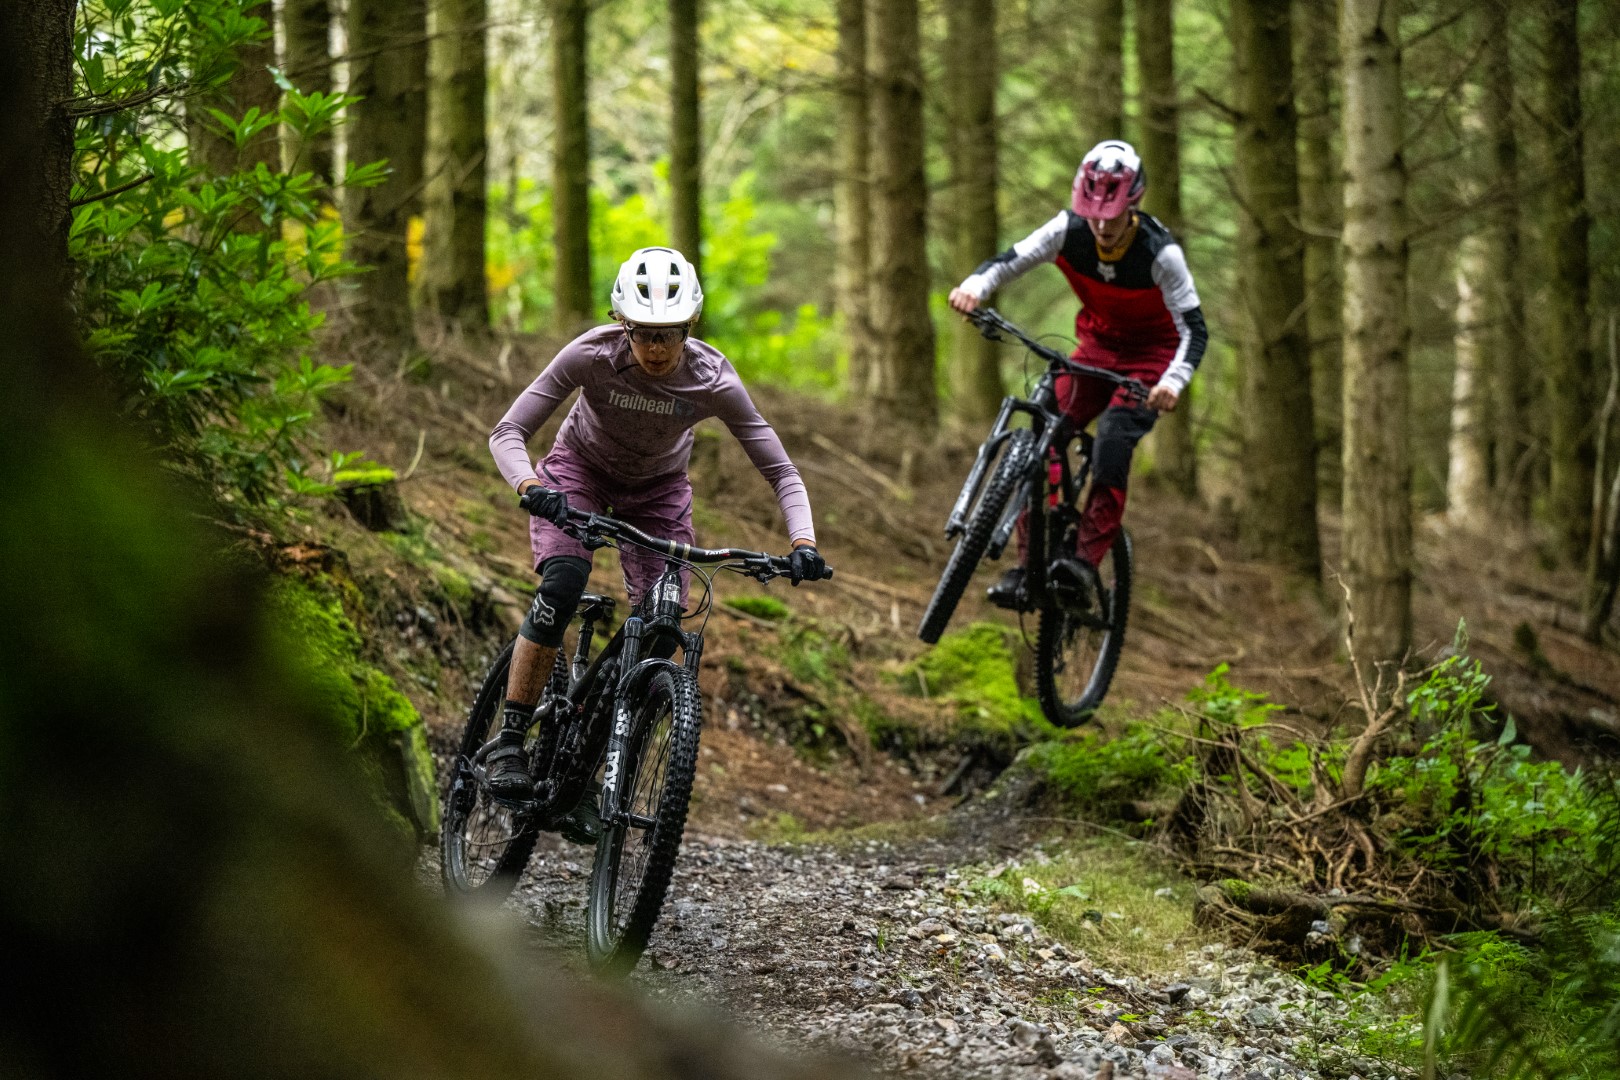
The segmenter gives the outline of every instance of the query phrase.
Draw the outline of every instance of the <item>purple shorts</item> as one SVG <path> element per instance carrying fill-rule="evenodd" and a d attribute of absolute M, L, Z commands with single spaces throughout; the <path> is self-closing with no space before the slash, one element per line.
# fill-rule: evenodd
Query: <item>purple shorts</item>
<path fill-rule="evenodd" d="M 632 491 L 613 484 L 590 469 L 580 457 L 559 442 L 535 468 L 539 479 L 547 486 L 566 493 L 571 508 L 609 514 L 651 535 L 689 544 L 693 542 L 692 515 L 693 498 L 689 479 L 684 473 Z M 631 604 L 635 604 L 664 571 L 666 557 L 627 544 L 620 547 L 620 561 Z M 551 523 L 540 518 L 530 518 L 531 546 L 537 571 L 547 559 L 558 556 L 576 556 L 591 562 L 594 553 Z M 689 572 L 682 570 L 682 605 L 686 604 Z"/>

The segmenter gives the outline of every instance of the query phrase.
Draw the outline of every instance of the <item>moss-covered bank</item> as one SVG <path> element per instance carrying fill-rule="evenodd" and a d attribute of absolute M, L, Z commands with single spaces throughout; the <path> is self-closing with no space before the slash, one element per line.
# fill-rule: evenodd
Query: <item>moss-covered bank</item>
<path fill-rule="evenodd" d="M 327 715 L 334 717 L 340 726 L 335 734 L 351 752 L 387 815 L 418 841 L 435 832 L 438 818 L 437 788 L 424 720 L 390 677 L 364 660 L 362 638 L 343 607 L 341 586 L 326 577 L 280 577 L 272 590 L 271 614 L 288 652 Z"/>

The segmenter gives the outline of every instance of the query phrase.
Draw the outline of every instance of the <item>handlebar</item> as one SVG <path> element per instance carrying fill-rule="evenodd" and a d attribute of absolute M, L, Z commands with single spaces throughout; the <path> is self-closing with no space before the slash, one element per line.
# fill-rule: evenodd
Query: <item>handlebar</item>
<path fill-rule="evenodd" d="M 608 538 L 629 542 L 678 560 L 693 563 L 736 563 L 738 569 L 762 582 L 791 573 L 790 560 L 786 557 L 737 548 L 708 549 L 650 535 L 625 522 L 602 514 L 570 508 L 564 531 L 588 547 L 602 546 Z M 833 578 L 833 568 L 826 566 L 820 580 Z"/>
<path fill-rule="evenodd" d="M 1141 381 L 1111 370 L 1077 362 L 1049 346 L 1034 339 L 993 308 L 981 306 L 965 313 L 965 317 L 979 328 L 981 335 L 990 340 L 1003 340 L 1007 337 L 1012 337 L 1046 360 L 1050 368 L 1103 381 L 1125 388 L 1132 399 L 1139 403 L 1145 401 L 1150 389 Z"/>

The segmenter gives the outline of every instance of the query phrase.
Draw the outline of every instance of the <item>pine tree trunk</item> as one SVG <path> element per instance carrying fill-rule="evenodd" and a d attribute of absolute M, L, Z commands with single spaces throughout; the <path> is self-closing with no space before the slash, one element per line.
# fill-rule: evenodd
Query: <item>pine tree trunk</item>
<path fill-rule="evenodd" d="M 949 71 L 945 82 L 951 99 L 955 201 L 955 243 L 953 275 L 963 275 L 998 251 L 996 89 L 997 85 L 996 0 L 950 0 L 947 9 Z M 957 410 L 963 420 L 976 425 L 995 418 L 1004 394 L 997 348 L 963 320 L 953 320 L 952 360 Z"/>
<path fill-rule="evenodd" d="M 1490 367 L 1494 455 L 1494 484 L 1502 510 L 1515 521 L 1528 521 L 1530 509 L 1532 438 L 1528 420 L 1532 413 L 1533 380 L 1525 336 L 1525 308 L 1520 246 L 1518 143 L 1513 118 L 1515 78 L 1511 61 L 1508 29 L 1515 0 L 1489 0 L 1483 64 L 1484 114 L 1487 126 L 1486 140 L 1493 160 L 1492 188 L 1501 194 L 1488 212 L 1492 229 L 1485 253 L 1490 261 L 1486 299 L 1494 360 Z"/>
<path fill-rule="evenodd" d="M 1240 271 L 1247 312 L 1242 402 L 1245 419 L 1243 466 L 1245 505 L 1242 527 L 1245 543 L 1254 552 L 1313 579 L 1321 573 L 1316 514 L 1315 439 L 1305 309 L 1303 237 L 1299 229 L 1296 129 L 1292 79 L 1291 22 L 1288 0 L 1233 0 L 1231 21 L 1237 76 L 1236 171 L 1238 180 Z"/>
<path fill-rule="evenodd" d="M 671 35 L 672 127 L 670 172 L 672 221 L 671 233 L 674 245 L 701 273 L 702 217 L 702 161 L 699 27 L 702 15 L 700 0 L 668 0 Z"/>
<path fill-rule="evenodd" d="M 15 185 L 8 201 L 27 207 L 27 214 L 8 223 L 29 233 L 13 242 L 31 254 L 58 295 L 69 296 L 71 272 L 68 256 L 73 170 L 74 122 L 63 104 L 73 95 L 74 35 L 76 0 L 41 0 L 37 3 L 0 6 L 0 40 L 18 64 L 0 79 L 11 84 L 12 98 L 0 106 L 9 125 L 0 130 L 0 157 L 5 163 L 4 175 Z M 16 290 L 35 288 L 37 283 L 18 279 L 19 267 L 9 264 L 0 287 L 0 297 L 15 301 Z"/>
<path fill-rule="evenodd" d="M 1544 313 L 1551 471 L 1547 505 L 1551 521 L 1571 558 L 1585 556 L 1591 535 L 1594 450 L 1590 403 L 1594 390 L 1594 370 L 1590 345 L 1588 227 L 1583 171 L 1578 0 L 1538 0 L 1542 8 L 1537 24 L 1541 37 L 1541 109 L 1547 133 L 1549 155 L 1545 165 L 1539 213 L 1551 262 L 1548 288 L 1539 306 Z"/>
<path fill-rule="evenodd" d="M 1084 100 L 1079 103 L 1076 110 L 1088 135 L 1078 153 L 1083 153 L 1102 139 L 1124 139 L 1124 34 L 1125 0 L 1082 0 L 1089 7 L 1090 53 L 1077 62 L 1084 72 L 1083 81 Z"/>
<path fill-rule="evenodd" d="M 1411 640 L 1412 533 L 1410 503 L 1407 278 L 1408 241 L 1398 20 L 1402 4 L 1391 0 L 1343 0 L 1340 40 L 1343 63 L 1343 131 L 1346 172 L 1344 244 L 1344 565 L 1354 613 L 1356 655 L 1365 664 L 1403 661 Z"/>
<path fill-rule="evenodd" d="M 873 147 L 874 156 L 872 306 L 879 383 L 876 401 L 879 414 L 921 437 L 931 437 L 937 426 L 934 331 L 928 308 L 929 275 L 925 248 L 927 188 L 924 166 L 924 134 L 918 0 L 882 0 L 871 23 Z"/>
<path fill-rule="evenodd" d="M 1620 586 L 1620 467 L 1605 458 L 1613 458 L 1612 443 L 1607 437 L 1613 426 L 1617 392 L 1620 392 L 1620 351 L 1615 316 L 1611 315 L 1608 328 L 1608 393 L 1604 408 L 1599 417 L 1600 430 L 1597 472 L 1599 483 L 1603 483 L 1607 471 L 1607 489 L 1595 501 L 1593 551 L 1588 563 L 1582 634 L 1592 643 L 1600 643 Z"/>
<path fill-rule="evenodd" d="M 1143 207 L 1165 224 L 1178 239 L 1182 239 L 1181 176 L 1179 141 L 1179 104 L 1174 65 L 1172 0 L 1136 0 L 1136 54 L 1141 101 L 1139 112 L 1140 137 L 1138 146 L 1149 183 Z M 1171 488 L 1187 498 L 1197 497 L 1197 465 L 1192 423 L 1194 400 L 1194 385 L 1189 385 L 1175 411 L 1160 417 L 1153 434 L 1156 452 L 1156 471 Z"/>
<path fill-rule="evenodd" d="M 1335 141 L 1340 127 L 1332 88 L 1339 67 L 1334 5 L 1314 0 L 1295 0 L 1294 11 L 1301 219 L 1305 238 L 1305 272 L 1313 406 L 1315 417 L 1319 498 L 1337 509 L 1342 495 L 1342 303 L 1341 241 L 1343 194 Z"/>
<path fill-rule="evenodd" d="M 834 191 L 837 228 L 837 302 L 849 355 L 848 388 L 857 397 L 872 393 L 875 368 L 873 361 L 874 345 L 871 318 L 870 232 L 871 228 L 869 137 L 870 133 L 869 82 L 867 71 L 867 14 L 864 0 L 838 0 L 837 86 L 838 90 L 837 177 Z"/>
<path fill-rule="evenodd" d="M 489 301 L 485 270 L 487 209 L 486 26 L 488 19 L 486 0 L 432 0 L 432 34 L 430 44 L 430 87 L 426 206 L 424 217 L 424 253 L 419 272 L 423 298 L 431 310 L 469 331 L 482 332 L 489 326 Z"/>
<path fill-rule="evenodd" d="M 1484 440 L 1488 427 L 1485 405 L 1485 331 L 1482 292 L 1488 287 L 1484 279 L 1489 261 L 1483 248 L 1488 239 L 1474 232 L 1462 238 L 1457 257 L 1457 297 L 1450 435 L 1448 444 L 1447 517 L 1453 526 L 1476 531 L 1486 524 L 1489 496 L 1488 474 L 1489 446 Z"/>
<path fill-rule="evenodd" d="M 587 105 L 587 39 L 588 0 L 551 0 L 554 128 L 553 201 L 555 259 L 555 321 L 558 331 L 571 334 L 592 319 L 589 187 L 590 156 Z"/>
<path fill-rule="evenodd" d="M 1446 495 L 1448 520 L 1456 527 L 1477 531 L 1486 525 L 1489 506 L 1489 466 L 1490 456 L 1487 381 L 1489 330 L 1485 298 L 1491 286 L 1489 248 L 1488 218 L 1462 238 L 1457 252 L 1454 365 Z M 1464 152 L 1459 197 L 1464 206 L 1478 200 L 1485 188 L 1478 174 L 1485 165 L 1477 149 L 1486 144 L 1482 85 L 1465 86 L 1462 125 Z"/>
<path fill-rule="evenodd" d="M 358 277 L 359 321 L 369 331 L 400 344 L 410 341 L 412 334 L 410 302 L 408 239 L 411 215 L 420 207 L 425 145 L 426 33 L 426 0 L 349 0 L 348 21 L 350 68 L 349 92 L 360 99 L 351 107 L 347 133 L 347 160 L 354 166 L 386 159 L 391 170 L 386 183 L 347 192 L 346 207 L 351 237 L 350 259 L 371 270 Z"/>
<path fill-rule="evenodd" d="M 285 56 L 283 66 L 289 80 L 304 94 L 329 94 L 333 92 L 333 64 L 330 48 L 332 14 L 329 0 L 284 0 L 282 15 Z M 333 143 L 330 131 L 317 134 L 305 145 L 290 130 L 283 132 L 282 158 L 289 170 L 295 172 L 309 171 L 330 184 L 333 177 Z"/>

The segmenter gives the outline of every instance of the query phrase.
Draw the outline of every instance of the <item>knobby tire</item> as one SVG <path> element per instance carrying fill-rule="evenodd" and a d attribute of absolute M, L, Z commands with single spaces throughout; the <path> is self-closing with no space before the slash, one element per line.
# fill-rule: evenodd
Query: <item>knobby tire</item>
<path fill-rule="evenodd" d="M 927 644 L 937 643 L 961 599 L 989 544 L 992 534 L 1001 520 L 1005 506 L 1029 470 L 1033 434 L 1021 428 L 1010 435 L 1005 452 L 994 470 L 969 518 L 967 525 L 948 561 L 919 627 L 918 637 Z"/>
<path fill-rule="evenodd" d="M 1069 614 L 1053 606 L 1041 609 L 1036 645 L 1035 676 L 1038 701 L 1046 718 L 1058 727 L 1073 728 L 1089 720 L 1106 696 L 1119 661 L 1128 621 L 1132 579 L 1132 548 L 1129 536 L 1122 528 L 1099 573 L 1105 587 L 1112 587 L 1112 603 L 1107 631 L 1093 628 L 1071 628 Z M 1071 700 L 1057 684 L 1058 667 L 1084 658 L 1093 645 L 1096 649 L 1096 660 L 1091 664 L 1085 687 Z"/>
<path fill-rule="evenodd" d="M 592 966 L 609 971 L 629 971 L 644 952 L 664 903 L 682 838 L 696 769 L 701 722 L 701 699 L 695 679 L 686 670 L 669 664 L 649 678 L 633 711 L 634 723 L 624 762 L 622 809 L 655 820 L 650 828 L 604 823 L 593 866 L 587 913 L 587 953 Z"/>
<path fill-rule="evenodd" d="M 459 777 L 467 784 L 476 784 L 469 770 L 463 775 L 465 762 L 491 737 L 502 722 L 502 711 L 515 640 L 492 662 L 469 713 L 451 772 L 451 789 L 444 801 L 441 829 L 441 879 L 448 894 L 455 896 L 476 896 L 496 902 L 510 893 L 529 861 L 538 838 L 538 826 L 507 808 L 495 805 L 486 792 L 467 786 L 458 794 L 453 788 Z M 490 821 L 504 814 L 513 835 L 489 857 L 495 860 L 486 877 L 479 881 L 469 860 L 480 858 L 468 834 L 482 812 Z M 542 700 L 567 690 L 567 659 L 560 649 Z"/>

